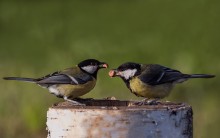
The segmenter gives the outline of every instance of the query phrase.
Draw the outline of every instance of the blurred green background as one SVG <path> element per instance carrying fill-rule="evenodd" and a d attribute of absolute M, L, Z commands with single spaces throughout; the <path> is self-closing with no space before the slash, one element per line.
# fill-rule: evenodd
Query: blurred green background
<path fill-rule="evenodd" d="M 163 1 L 165 0 L 107 1 L 53 1 L 48 0 L 40 1 L 20 1 L 0 0 L 0 77 L 9 76 L 40 77 L 54 71 L 66 68 L 76 64 L 81 61 L 88 58 L 95 58 L 109 63 L 111 69 L 126 61 L 133 61 L 143 63 L 158 63 L 181 71 L 187 73 L 209 73 L 217 75 L 216 78 L 207 80 L 203 79 L 191 80 L 180 85 L 177 85 L 169 97 L 165 99 L 177 102 L 185 102 L 193 106 L 194 114 L 194 138 L 220 137 L 220 111 L 218 107 L 220 103 L 219 97 L 220 95 L 220 80 L 218 76 L 220 72 L 220 65 L 219 61 L 220 55 L 220 1 L 214 0 L 189 0 L 181 1 L 173 0 Z M 36 138 L 46 137 L 46 113 L 48 109 L 52 104 L 63 100 L 56 97 L 48 93 L 48 91 L 33 84 L 13 81 L 5 81 L 0 79 L 0 138 L 10 138 L 14 137 L 21 138 L 29 137 Z M 119 99 L 137 99 L 134 95 L 129 92 L 122 81 L 118 78 L 112 79 L 107 76 L 108 70 L 100 70 L 98 77 L 98 82 L 94 90 L 83 97 L 103 98 L 109 96 L 114 96 Z"/>

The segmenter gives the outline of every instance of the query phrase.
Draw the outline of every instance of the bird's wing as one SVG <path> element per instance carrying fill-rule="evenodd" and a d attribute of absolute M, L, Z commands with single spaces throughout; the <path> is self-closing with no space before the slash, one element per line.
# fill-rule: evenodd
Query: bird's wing
<path fill-rule="evenodd" d="M 150 64 L 146 65 L 142 65 L 142 72 L 138 77 L 144 82 L 151 85 L 157 85 L 165 83 L 174 82 L 178 82 L 178 81 L 186 79 L 186 74 L 182 74 L 180 71 L 168 68 L 160 65 L 154 64 Z"/>
<path fill-rule="evenodd" d="M 76 68 L 68 68 L 70 69 L 66 69 L 63 71 L 55 72 L 51 74 L 50 74 L 38 79 L 37 83 L 40 85 L 43 84 L 71 84 L 73 85 L 84 84 L 89 81 L 94 79 L 93 78 L 93 77 L 83 72 L 82 72 Z"/>

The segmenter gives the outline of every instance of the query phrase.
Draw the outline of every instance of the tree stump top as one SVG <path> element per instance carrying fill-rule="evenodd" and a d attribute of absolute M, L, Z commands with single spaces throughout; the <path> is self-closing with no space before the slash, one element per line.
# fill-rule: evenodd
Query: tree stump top
<path fill-rule="evenodd" d="M 193 138 L 193 122 L 192 107 L 184 103 L 161 102 L 156 105 L 135 105 L 135 101 L 106 100 L 96 99 L 94 100 L 86 100 L 82 102 L 86 106 L 80 106 L 74 105 L 69 102 L 63 102 L 56 104 L 49 108 L 47 115 L 47 120 L 48 138 L 54 138 L 58 137 L 73 138 L 71 137 L 80 138 L 87 138 L 85 137 L 94 138 L 100 137 L 107 138 L 132 138 L 137 137 L 141 138 L 152 137 L 165 138 L 169 137 L 188 138 Z"/>
<path fill-rule="evenodd" d="M 90 100 L 80 101 L 87 106 L 80 106 L 71 104 L 73 103 L 67 102 L 61 102 L 53 105 L 51 108 L 58 109 L 72 109 L 70 108 L 77 109 L 94 109 L 101 110 L 106 109 L 113 110 L 111 109 L 119 110 L 134 109 L 155 110 L 175 110 L 188 109 L 190 108 L 191 110 L 191 106 L 190 106 L 185 103 L 177 103 L 171 102 L 165 101 L 167 102 L 161 102 L 155 105 L 135 105 L 136 104 L 134 103 L 138 101 L 129 101 L 113 100 L 94 99 Z"/>

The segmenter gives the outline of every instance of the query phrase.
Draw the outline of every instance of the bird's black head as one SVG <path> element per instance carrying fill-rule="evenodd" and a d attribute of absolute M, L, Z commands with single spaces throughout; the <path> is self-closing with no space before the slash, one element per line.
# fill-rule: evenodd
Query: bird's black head
<path fill-rule="evenodd" d="M 109 76 L 112 77 L 118 76 L 122 78 L 124 80 L 129 80 L 133 77 L 139 74 L 139 73 L 141 69 L 141 65 L 137 63 L 129 62 L 127 62 L 121 65 L 116 69 L 114 69 L 109 72 Z"/>
<path fill-rule="evenodd" d="M 78 66 L 81 70 L 89 74 L 94 76 L 95 78 L 97 75 L 97 73 L 99 69 L 103 68 L 107 68 L 108 66 L 108 64 L 104 62 L 101 62 L 95 59 L 89 59 L 85 60 L 79 63 Z"/>
<path fill-rule="evenodd" d="M 118 67 L 117 70 L 120 71 L 130 70 L 137 69 L 137 70 L 140 69 L 140 64 L 132 62 L 127 62 L 123 64 Z"/>

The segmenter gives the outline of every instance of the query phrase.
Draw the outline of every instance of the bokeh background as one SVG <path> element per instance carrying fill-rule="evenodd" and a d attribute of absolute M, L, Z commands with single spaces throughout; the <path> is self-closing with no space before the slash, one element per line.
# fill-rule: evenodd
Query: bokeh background
<path fill-rule="evenodd" d="M 185 102 L 193 106 L 194 113 L 194 138 L 204 138 L 209 137 L 216 138 L 220 136 L 220 112 L 219 108 L 220 100 L 220 80 L 219 76 L 220 72 L 220 5 L 220 1 L 216 0 L 186 0 L 182 1 L 174 0 L 147 0 L 125 1 L 121 0 L 103 1 L 99 0 L 91 1 L 52 1 L 48 0 L 40 1 L 22 1 L 0 0 L 0 77 L 9 76 L 40 77 L 54 71 L 70 67 L 87 58 L 95 58 L 109 63 L 111 69 L 126 61 L 133 61 L 143 63 L 158 63 L 181 71 L 187 73 L 209 73 L 217 75 L 216 78 L 207 80 L 203 79 L 191 80 L 175 87 L 171 95 L 165 99 L 177 102 Z M 59 99 L 48 93 L 48 91 L 33 84 L 13 81 L 5 81 L 0 79 L 0 138 L 10 138 L 14 137 L 21 138 L 29 137 L 36 138 L 46 137 L 46 113 L 48 109 L 52 104 L 63 100 Z M 138 99 L 131 94 L 119 78 L 112 79 L 107 76 L 108 70 L 100 70 L 98 77 L 98 82 L 94 90 L 83 97 L 103 98 L 109 96 L 114 96 L 119 99 Z"/>

